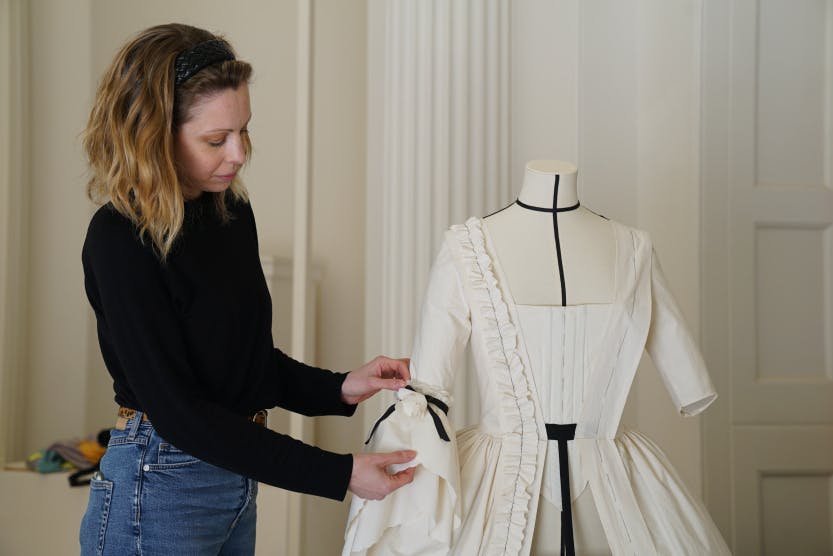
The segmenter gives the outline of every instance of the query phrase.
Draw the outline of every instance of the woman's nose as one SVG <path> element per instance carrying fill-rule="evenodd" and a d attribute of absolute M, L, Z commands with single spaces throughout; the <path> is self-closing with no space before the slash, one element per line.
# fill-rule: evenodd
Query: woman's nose
<path fill-rule="evenodd" d="M 245 148 L 242 140 L 239 136 L 228 142 L 227 157 L 228 161 L 238 166 L 244 164 L 246 155 Z"/>

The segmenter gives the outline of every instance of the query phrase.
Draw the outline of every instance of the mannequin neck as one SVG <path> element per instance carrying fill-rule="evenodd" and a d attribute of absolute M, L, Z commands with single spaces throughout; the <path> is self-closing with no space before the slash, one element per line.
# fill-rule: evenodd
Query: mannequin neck
<path fill-rule="evenodd" d="M 521 190 L 517 200 L 523 204 L 544 209 L 553 209 L 554 198 L 557 209 L 562 209 L 573 207 L 579 203 L 577 191 L 577 172 L 576 167 L 568 163 L 551 161 L 532 161 L 527 165 Z"/>

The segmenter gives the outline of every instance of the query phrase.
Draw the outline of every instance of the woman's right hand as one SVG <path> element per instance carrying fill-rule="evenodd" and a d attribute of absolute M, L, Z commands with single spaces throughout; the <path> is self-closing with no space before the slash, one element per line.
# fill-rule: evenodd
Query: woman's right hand
<path fill-rule="evenodd" d="M 386 469 L 388 465 L 406 463 L 416 458 L 416 452 L 412 450 L 403 450 L 395 452 L 367 454 L 363 453 L 353 454 L 353 468 L 348 489 L 361 498 L 373 500 L 380 500 L 398 488 L 411 482 L 414 476 L 415 468 L 411 467 L 395 474 L 389 474 Z"/>

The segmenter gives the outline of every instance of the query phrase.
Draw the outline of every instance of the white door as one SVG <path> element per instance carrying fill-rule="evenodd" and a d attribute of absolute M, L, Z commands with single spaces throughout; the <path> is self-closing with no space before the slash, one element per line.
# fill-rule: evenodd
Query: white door
<path fill-rule="evenodd" d="M 705 355 L 723 399 L 705 418 L 705 488 L 707 504 L 737 555 L 833 554 L 833 301 L 833 78 L 833 0 L 705 0 L 703 28 L 703 118 L 702 122 L 703 232 L 703 339 Z"/>

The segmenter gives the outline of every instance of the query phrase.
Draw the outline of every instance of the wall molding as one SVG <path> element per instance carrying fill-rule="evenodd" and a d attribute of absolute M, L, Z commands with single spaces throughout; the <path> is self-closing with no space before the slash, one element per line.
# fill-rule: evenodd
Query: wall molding
<path fill-rule="evenodd" d="M 313 29 L 313 0 L 298 0 L 297 30 L 296 103 L 296 159 L 295 164 L 293 264 L 291 353 L 295 359 L 303 361 L 313 354 L 307 353 L 307 308 L 309 299 L 308 278 L 310 269 L 311 201 L 312 196 L 311 163 Z M 303 500 L 298 493 L 288 493 L 287 529 L 288 536 L 284 553 L 290 556 L 301 556 L 303 540 Z M 313 424 L 298 413 L 290 413 L 289 418 L 289 432 L 292 437 L 307 443 L 313 443 L 314 431 Z"/>
<path fill-rule="evenodd" d="M 8 123 L 0 129 L 0 462 L 22 458 L 22 426 L 26 333 L 27 325 L 26 318 L 28 261 L 27 254 L 28 236 L 25 216 L 28 212 L 29 200 L 27 184 L 29 176 L 28 140 L 28 76 L 29 36 L 28 3 L 22 0 L 0 0 L 0 37 L 4 38 L 0 51 L 0 121 Z"/>

